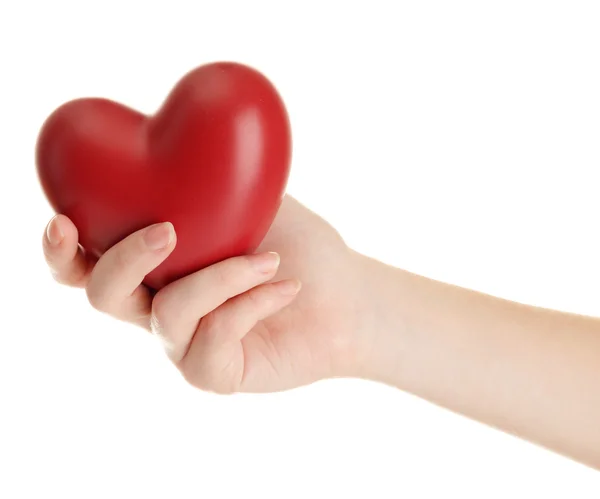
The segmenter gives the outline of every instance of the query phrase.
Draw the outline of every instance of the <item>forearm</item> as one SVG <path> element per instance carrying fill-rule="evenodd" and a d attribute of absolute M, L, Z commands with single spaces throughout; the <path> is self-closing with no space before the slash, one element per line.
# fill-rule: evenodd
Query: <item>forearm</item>
<path fill-rule="evenodd" d="M 420 277 L 360 256 L 366 292 L 376 304 L 371 318 L 377 345 L 368 355 L 364 376 L 390 384 L 475 419 L 549 448 L 600 469 L 600 320 L 523 305 Z"/>

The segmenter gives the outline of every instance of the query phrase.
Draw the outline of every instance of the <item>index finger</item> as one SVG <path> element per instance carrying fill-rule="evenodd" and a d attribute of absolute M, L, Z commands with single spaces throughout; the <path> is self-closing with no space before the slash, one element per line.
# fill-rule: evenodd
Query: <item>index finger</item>
<path fill-rule="evenodd" d="M 90 276 L 93 265 L 93 261 L 86 256 L 78 243 L 78 230 L 68 217 L 59 214 L 52 218 L 46 228 L 43 238 L 43 248 L 45 259 L 55 280 L 62 284 L 75 287 L 85 287 Z"/>

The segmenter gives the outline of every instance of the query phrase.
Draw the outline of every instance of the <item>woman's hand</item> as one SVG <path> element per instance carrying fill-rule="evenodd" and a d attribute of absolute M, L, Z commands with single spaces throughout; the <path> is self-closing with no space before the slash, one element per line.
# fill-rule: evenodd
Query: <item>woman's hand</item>
<path fill-rule="evenodd" d="M 51 221 L 45 233 L 43 246 L 47 261 L 57 281 L 67 285 L 83 287 L 93 307 L 118 319 L 142 326 L 158 335 L 164 342 L 168 355 L 189 382 L 199 388 L 220 393 L 277 391 L 311 383 L 323 378 L 354 375 L 361 362 L 358 308 L 361 299 L 358 293 L 358 272 L 354 272 L 354 256 L 333 228 L 322 219 L 287 195 L 271 228 L 256 254 L 228 259 L 172 283 L 153 296 L 141 282 L 147 274 L 167 258 L 176 245 L 176 235 L 171 224 L 159 224 L 134 233 L 110 249 L 97 261 L 90 260 L 79 247 L 77 229 L 67 217 L 59 215 Z"/>
<path fill-rule="evenodd" d="M 288 196 L 258 254 L 229 259 L 172 283 L 153 296 L 140 284 L 146 274 L 166 258 L 177 242 L 168 224 L 139 231 L 110 249 L 98 262 L 88 261 L 78 249 L 76 228 L 64 217 L 57 217 L 48 227 L 43 248 L 58 281 L 86 288 L 90 302 L 100 310 L 127 321 L 147 327 L 163 338 L 170 357 L 191 385 L 221 393 L 240 391 L 260 392 L 282 390 L 337 376 L 361 377 L 392 385 L 472 418 L 517 435 L 600 469 L 600 362 L 600 321 L 596 318 L 573 315 L 514 303 L 432 280 L 390 267 L 352 252 L 328 224 Z"/>

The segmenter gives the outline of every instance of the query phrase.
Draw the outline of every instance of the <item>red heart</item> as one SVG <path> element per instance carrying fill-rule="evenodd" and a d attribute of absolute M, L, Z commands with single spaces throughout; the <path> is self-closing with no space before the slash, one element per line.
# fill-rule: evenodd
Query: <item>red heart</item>
<path fill-rule="evenodd" d="M 215 63 L 199 67 L 183 77 L 154 116 L 149 117 L 110 100 L 95 98 L 73 100 L 58 108 L 47 120 L 41 130 L 37 145 L 37 168 L 42 187 L 53 209 L 70 217 L 78 228 L 82 247 L 97 257 L 128 234 L 153 223 L 168 221 L 173 222 L 178 238 L 177 247 L 166 261 L 147 276 L 144 283 L 156 290 L 178 278 L 229 257 L 252 252 L 257 248 L 272 223 L 283 197 L 289 173 L 291 156 L 291 134 L 287 112 L 277 91 L 263 75 L 249 67 L 233 63 Z"/>

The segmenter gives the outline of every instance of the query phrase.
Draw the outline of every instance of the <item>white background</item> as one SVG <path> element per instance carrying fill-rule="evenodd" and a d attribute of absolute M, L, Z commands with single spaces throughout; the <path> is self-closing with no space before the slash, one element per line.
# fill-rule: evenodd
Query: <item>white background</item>
<path fill-rule="evenodd" d="M 591 498 L 600 496 L 600 475 L 585 467 L 387 387 L 361 381 L 330 381 L 278 395 L 218 397 L 187 387 L 149 335 L 106 318 L 88 307 L 83 293 L 54 285 L 43 263 L 40 239 L 51 212 L 37 184 L 33 158 L 35 138 L 42 121 L 58 105 L 77 96 L 102 95 L 152 113 L 178 78 L 198 64 L 225 59 L 255 65 L 275 83 L 287 103 L 293 126 L 295 150 L 289 192 L 334 224 L 353 248 L 411 271 L 522 302 L 600 316 L 597 172 L 600 162 L 600 14 L 597 1 L 451 1 L 272 2 L 248 1 L 81 2 L 21 0 L 0 5 L 0 201 L 1 205 L 0 440 L 0 498 L 262 497 L 267 498 L 320 497 L 552 497 Z"/>

